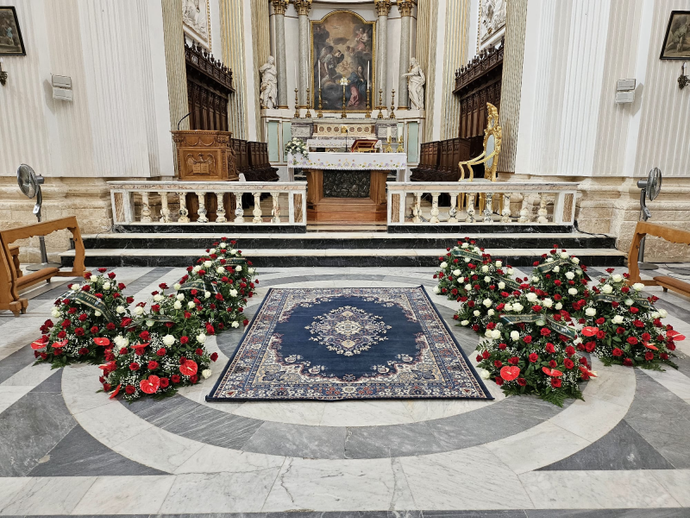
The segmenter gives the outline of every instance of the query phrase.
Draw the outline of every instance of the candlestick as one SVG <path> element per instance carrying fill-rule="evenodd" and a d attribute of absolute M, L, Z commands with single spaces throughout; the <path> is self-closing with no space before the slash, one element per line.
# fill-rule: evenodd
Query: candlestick
<path fill-rule="evenodd" d="M 346 86 L 348 83 L 347 79 L 343 76 L 339 82 L 339 83 L 342 87 L 342 111 L 341 116 L 342 118 L 346 118 Z"/>
<path fill-rule="evenodd" d="M 389 126 L 387 127 L 387 131 L 386 133 L 388 141 L 390 141 L 391 137 L 391 127 Z"/>
<path fill-rule="evenodd" d="M 319 109 L 317 113 L 317 118 L 323 118 L 322 105 L 322 90 L 320 84 L 319 86 Z"/>
<path fill-rule="evenodd" d="M 294 118 L 299 119 L 300 117 L 300 113 L 298 95 L 298 88 L 295 88 L 295 111 Z"/>
<path fill-rule="evenodd" d="M 395 105 L 395 91 L 393 88 L 391 92 L 392 96 L 390 112 L 390 119 L 395 119 L 394 107 Z"/>
<path fill-rule="evenodd" d="M 311 104 L 310 89 L 311 88 L 307 87 L 306 92 L 306 105 L 305 107 L 307 111 L 306 114 L 306 118 L 311 118 Z"/>
<path fill-rule="evenodd" d="M 371 118 L 370 98 L 370 88 L 367 88 L 366 108 L 365 118 Z"/>
<path fill-rule="evenodd" d="M 392 153 L 391 139 L 390 132 L 390 128 L 389 126 L 388 131 L 389 133 L 387 139 L 387 144 L 385 147 L 384 152 L 387 153 Z"/>
<path fill-rule="evenodd" d="M 379 92 L 379 103 L 377 107 L 377 108 L 379 111 L 378 116 L 377 114 L 377 119 L 383 119 L 383 115 L 382 111 L 383 107 L 382 94 L 382 90 L 380 87 Z"/>
<path fill-rule="evenodd" d="M 398 138 L 397 140 L 398 144 L 396 152 L 400 153 L 404 152 L 403 141 L 403 137 L 400 125 L 398 127 Z"/>

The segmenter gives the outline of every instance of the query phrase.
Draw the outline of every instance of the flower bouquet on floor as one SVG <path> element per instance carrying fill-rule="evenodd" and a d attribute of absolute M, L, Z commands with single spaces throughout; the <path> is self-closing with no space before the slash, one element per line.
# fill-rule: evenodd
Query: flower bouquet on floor
<path fill-rule="evenodd" d="M 663 325 L 661 318 L 668 316 L 664 309 L 657 310 L 654 305 L 658 298 L 654 296 L 646 298 L 640 294 L 645 286 L 639 282 L 629 287 L 625 281 L 629 274 L 613 274 L 614 269 L 606 269 L 610 277 L 600 279 L 599 284 L 593 288 L 594 294 L 587 306 L 588 324 L 581 332 L 588 339 L 584 346 L 586 350 L 594 352 L 605 365 L 617 364 L 659 370 L 663 364 L 678 368 L 670 358 L 676 348 L 675 342 L 685 339 L 669 325 Z"/>
<path fill-rule="evenodd" d="M 580 323 L 584 325 L 585 307 L 590 295 L 587 286 L 589 279 L 586 273 L 586 266 L 582 265 L 577 257 L 571 256 L 564 250 L 559 250 L 556 244 L 550 253 L 542 255 L 542 261 L 535 261 L 530 283 L 538 290 L 537 294 L 546 294 L 553 299 L 555 304 L 554 309 L 559 311 L 564 310 L 574 317 L 580 319 Z"/>
<path fill-rule="evenodd" d="M 209 355 L 205 347 L 206 333 L 215 331 L 210 324 L 203 325 L 195 308 L 178 307 L 176 293 L 166 294 L 161 284 L 161 292 L 156 292 L 149 313 L 144 310 L 145 303 L 138 304 L 134 311 L 138 321 L 125 320 L 125 331 L 113 339 L 114 347 L 107 354 L 105 364 L 100 366 L 102 373 L 100 380 L 105 392 L 109 392 L 112 399 L 119 395 L 130 402 L 146 395 L 157 397 L 171 396 L 182 386 L 195 384 L 202 378 L 207 378 L 211 375 L 210 364 L 217 359 L 217 352 Z"/>
<path fill-rule="evenodd" d="M 134 299 L 129 298 L 125 299 L 122 294 L 125 284 L 116 282 L 116 275 L 113 271 L 106 275 L 107 268 L 99 268 L 99 275 L 93 275 L 90 271 L 84 274 L 84 282 L 69 285 L 69 291 L 57 299 L 51 313 L 52 319 L 46 320 L 40 329 L 42 336 L 31 344 L 37 363 L 50 362 L 55 369 L 75 362 L 99 363 L 103 361 L 107 348 L 111 346 L 112 339 L 122 331 L 122 322 L 130 316 L 127 307 Z"/>
<path fill-rule="evenodd" d="M 461 296 L 465 295 L 465 291 L 464 287 L 468 278 L 477 272 L 469 267 L 471 263 L 473 267 L 477 264 L 482 262 L 484 257 L 484 250 L 476 245 L 476 241 L 466 238 L 462 241 L 458 241 L 455 247 L 446 249 L 447 253 L 443 256 L 439 256 L 439 270 L 434 274 L 433 278 L 438 280 L 438 284 L 434 288 L 434 293 L 445 295 L 448 299 L 459 301 Z"/>
<path fill-rule="evenodd" d="M 513 298 L 501 308 L 501 316 L 498 322 L 489 322 L 485 333 L 486 339 L 479 343 L 477 360 L 482 378 L 494 380 L 506 394 L 532 394 L 561 407 L 567 398 L 583 399 L 578 383 L 596 375 L 590 369 L 587 359 L 577 352 L 577 346 L 582 342 L 575 330 L 566 319 L 571 319 L 566 312 L 550 313 L 545 307 L 527 297 L 528 293 Z"/>

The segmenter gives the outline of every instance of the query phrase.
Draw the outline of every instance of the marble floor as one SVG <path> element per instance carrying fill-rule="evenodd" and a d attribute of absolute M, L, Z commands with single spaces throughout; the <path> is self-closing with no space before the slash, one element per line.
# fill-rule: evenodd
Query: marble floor
<path fill-rule="evenodd" d="M 18 318 L 0 311 L 0 516 L 158 516 L 347 517 L 351 516 L 470 517 L 690 517 L 690 341 L 679 342 L 678 371 L 652 372 L 594 364 L 599 376 L 584 388 L 585 401 L 571 402 L 562 409 L 531 397 L 504 397 L 493 382 L 487 384 L 494 401 L 400 401 L 208 403 L 203 399 L 241 338 L 242 330 L 228 331 L 210 340 L 209 348 L 220 355 L 213 377 L 168 399 L 127 404 L 111 400 L 98 391 L 98 369 L 94 366 L 75 366 L 56 371 L 45 365 L 33 367 L 30 343 L 49 314 L 53 299 L 64 291 L 65 280 L 32 291 L 28 314 Z M 246 310 L 252 316 L 269 287 L 398 286 L 433 286 L 432 268 L 289 268 L 259 271 L 260 288 Z M 128 285 L 127 293 L 142 301 L 162 282 L 171 283 L 183 275 L 183 268 L 116 268 L 117 278 Z M 690 300 L 652 288 L 675 328 L 690 337 Z M 451 325 L 456 303 L 431 296 L 471 360 L 479 338 L 469 330 Z"/>

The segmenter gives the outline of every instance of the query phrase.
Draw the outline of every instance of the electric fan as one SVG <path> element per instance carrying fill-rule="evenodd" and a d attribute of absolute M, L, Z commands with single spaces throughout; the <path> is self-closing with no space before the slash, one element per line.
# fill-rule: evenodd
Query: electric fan
<path fill-rule="evenodd" d="M 651 213 L 646 205 L 646 199 L 653 201 L 659 195 L 662 183 L 662 174 L 659 168 L 654 167 L 649 173 L 647 179 L 638 181 L 637 186 L 641 188 L 640 199 L 640 214 L 642 221 L 646 221 L 651 217 Z M 644 270 L 653 270 L 659 268 L 656 264 L 644 262 L 644 251 L 646 236 L 641 239 L 638 257 L 639 269 Z"/>
<path fill-rule="evenodd" d="M 19 187 L 22 193 L 30 199 L 36 198 L 33 212 L 41 223 L 41 215 L 42 197 L 41 186 L 44 182 L 44 178 L 40 175 L 37 175 L 33 169 L 29 165 L 21 164 L 17 170 L 17 179 Z M 59 267 L 62 265 L 55 263 L 49 263 L 48 260 L 44 236 L 40 236 L 39 239 L 41 259 L 41 264 L 28 265 L 26 269 L 30 271 L 36 271 L 48 267 Z"/>

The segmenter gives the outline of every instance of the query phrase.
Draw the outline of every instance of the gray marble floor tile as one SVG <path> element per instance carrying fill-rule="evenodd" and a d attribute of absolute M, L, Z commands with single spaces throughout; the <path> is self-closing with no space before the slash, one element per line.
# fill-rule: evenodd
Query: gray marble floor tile
<path fill-rule="evenodd" d="M 443 447 L 430 430 L 425 422 L 389 426 L 353 427 L 348 428 L 345 446 L 345 457 L 351 459 L 367 459 L 419 455 L 444 451 Z"/>
<path fill-rule="evenodd" d="M 690 510 L 686 509 L 660 509 L 594 509 L 572 510 L 561 509 L 559 510 L 526 510 L 527 518 L 552 518 L 556 517 L 563 518 L 686 518 L 690 517 Z"/>
<path fill-rule="evenodd" d="M 111 450 L 88 434 L 81 426 L 77 425 L 49 452 L 29 474 L 29 476 L 43 477 L 48 476 L 123 476 L 146 475 L 163 475 L 163 472 L 135 462 Z"/>
<path fill-rule="evenodd" d="M 422 514 L 423 518 L 526 518 L 527 516 L 524 510 L 489 510 L 487 511 L 423 511 Z"/>
<path fill-rule="evenodd" d="M 59 393 L 54 393 L 54 385 L 60 378 L 63 371 L 56 371 L 50 378 L 20 399 L 4 412 L 0 421 L 0 476 L 25 476 L 38 464 L 40 460 L 54 448 L 69 432 L 76 424 Z"/>
<path fill-rule="evenodd" d="M 19 349 L 0 361 L 0 383 L 2 383 L 19 371 L 25 367 L 32 364 L 35 360 L 33 353 L 33 351 L 27 342 L 26 346 Z"/>
<path fill-rule="evenodd" d="M 625 421 L 621 421 L 606 435 L 586 448 L 560 461 L 545 467 L 540 470 L 620 470 L 643 469 L 674 469 L 671 464 L 634 430 Z"/>
<path fill-rule="evenodd" d="M 19 490 L 10 501 L 0 503 L 0 514 L 6 515 L 17 514 L 28 516 L 53 514 L 57 515 L 70 514 L 95 481 L 96 477 L 61 477 L 48 479 L 38 478 L 31 478 L 28 483 Z"/>
<path fill-rule="evenodd" d="M 346 429 L 341 427 L 328 427 L 306 426 L 272 422 L 263 423 L 242 448 L 244 451 L 294 457 L 328 459 L 342 459 L 345 455 L 345 447 Z"/>

